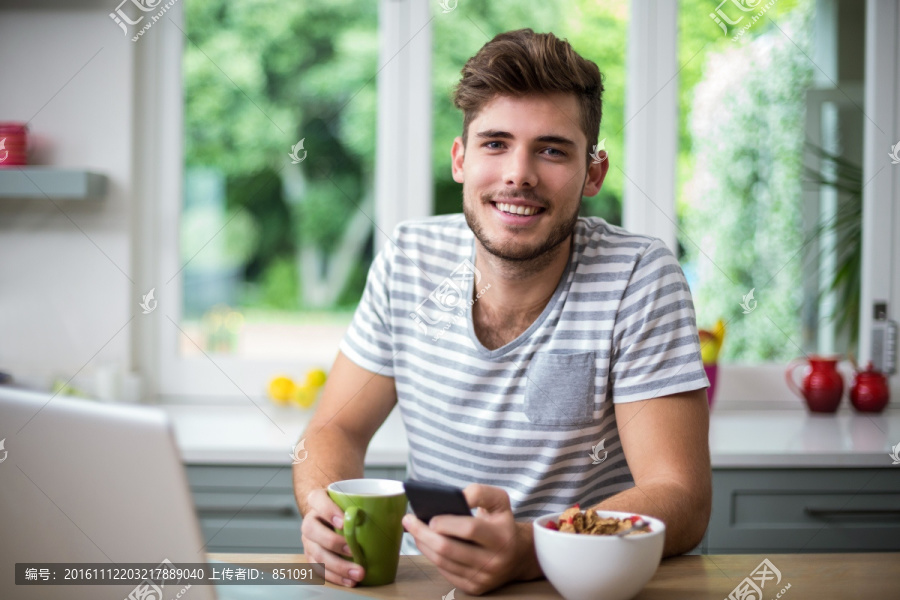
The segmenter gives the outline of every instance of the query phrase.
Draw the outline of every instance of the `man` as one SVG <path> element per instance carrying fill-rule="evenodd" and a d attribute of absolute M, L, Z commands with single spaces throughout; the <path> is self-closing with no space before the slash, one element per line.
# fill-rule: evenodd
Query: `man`
<path fill-rule="evenodd" d="M 708 523 L 711 495 L 706 386 L 690 293 L 677 260 L 659 240 L 626 232 L 597 218 L 578 218 L 581 198 L 598 193 L 608 169 L 608 159 L 595 151 L 601 116 L 602 81 L 597 65 L 580 57 L 565 40 L 526 29 L 498 35 L 466 63 L 454 104 L 464 111 L 464 128 L 451 149 L 453 178 L 463 185 L 463 213 L 401 224 L 371 267 L 365 291 L 305 437 L 311 459 L 294 467 L 295 493 L 303 516 L 302 541 L 309 559 L 324 563 L 328 581 L 351 586 L 363 578 L 362 568 L 349 561 L 350 550 L 332 528 L 341 526 L 342 513 L 322 489 L 333 481 L 362 476 L 366 446 L 395 404 L 399 405 L 410 443 L 409 478 L 461 486 L 476 516 L 438 516 L 428 526 L 409 514 L 403 523 L 421 551 L 456 588 L 478 595 L 509 581 L 540 578 L 530 520 L 575 504 L 654 515 L 667 523 L 666 556 L 684 552 L 699 544 Z"/>

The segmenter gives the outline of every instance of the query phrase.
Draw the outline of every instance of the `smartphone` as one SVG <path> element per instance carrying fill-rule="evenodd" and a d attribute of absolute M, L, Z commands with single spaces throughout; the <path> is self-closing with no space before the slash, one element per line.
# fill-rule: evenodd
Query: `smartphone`
<path fill-rule="evenodd" d="M 403 482 L 406 494 L 416 516 L 427 525 L 433 516 L 446 514 L 464 516 L 472 516 L 471 511 L 461 489 L 452 486 L 408 480 Z"/>

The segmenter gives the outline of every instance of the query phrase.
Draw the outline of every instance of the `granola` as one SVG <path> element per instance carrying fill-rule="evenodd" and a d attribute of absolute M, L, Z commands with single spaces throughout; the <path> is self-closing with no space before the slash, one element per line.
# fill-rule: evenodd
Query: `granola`
<path fill-rule="evenodd" d="M 561 513 L 558 522 L 552 521 L 547 523 L 547 528 L 570 533 L 596 535 L 616 535 L 629 529 L 639 522 L 644 522 L 640 517 L 636 515 L 623 519 L 612 517 L 602 517 L 595 511 L 591 509 L 582 511 L 578 504 Z M 626 535 L 645 533 L 651 531 L 648 523 L 644 528 L 633 531 Z"/>

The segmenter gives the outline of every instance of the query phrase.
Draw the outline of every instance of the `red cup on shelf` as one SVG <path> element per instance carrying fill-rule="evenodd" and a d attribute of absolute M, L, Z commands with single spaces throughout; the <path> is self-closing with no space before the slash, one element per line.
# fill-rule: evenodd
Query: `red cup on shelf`
<path fill-rule="evenodd" d="M 0 167 L 21 166 L 28 164 L 27 159 L 27 124 L 15 122 L 0 122 Z"/>

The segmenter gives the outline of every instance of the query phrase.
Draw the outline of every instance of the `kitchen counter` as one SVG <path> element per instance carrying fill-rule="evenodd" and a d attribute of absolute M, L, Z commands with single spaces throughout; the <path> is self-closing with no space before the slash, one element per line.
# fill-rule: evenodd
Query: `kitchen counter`
<path fill-rule="evenodd" d="M 794 468 L 885 467 L 893 464 L 889 454 L 893 446 L 900 444 L 900 410 L 888 410 L 879 415 L 866 416 L 846 409 L 833 415 L 812 414 L 803 409 L 720 410 L 718 406 L 711 415 L 710 444 L 713 468 Z M 170 417 L 185 462 L 189 464 L 282 465 L 290 461 L 293 446 L 301 436 L 313 412 L 256 401 L 259 405 L 159 405 Z M 399 412 L 395 409 L 373 438 L 366 456 L 366 466 L 405 467 L 408 445 Z"/>
<path fill-rule="evenodd" d="M 258 401 L 258 406 L 246 405 L 159 405 L 170 417 L 184 462 L 188 464 L 278 465 L 291 464 L 293 448 L 305 430 L 314 411 L 290 407 L 282 407 Z M 408 448 L 405 429 L 398 411 L 394 410 L 372 439 L 365 460 L 367 466 L 405 467 Z"/>
<path fill-rule="evenodd" d="M 710 447 L 713 468 L 738 467 L 742 468 L 877 467 L 891 466 L 892 461 L 889 455 L 893 446 L 900 443 L 900 411 L 886 411 L 878 415 L 865 415 L 848 410 L 831 415 L 815 414 L 801 410 L 731 410 L 712 413 L 710 427 Z"/>

